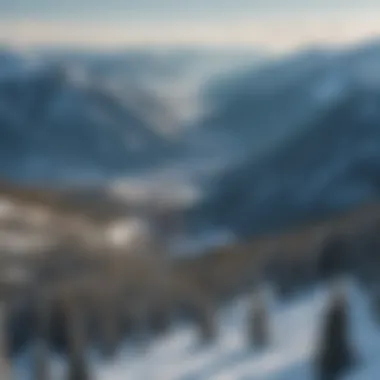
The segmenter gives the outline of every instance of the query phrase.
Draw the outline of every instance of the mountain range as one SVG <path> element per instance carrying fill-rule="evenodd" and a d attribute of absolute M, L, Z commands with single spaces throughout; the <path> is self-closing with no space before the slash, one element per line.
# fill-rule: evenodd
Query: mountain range
<path fill-rule="evenodd" d="M 238 75 L 240 85 L 236 85 L 236 77 L 215 85 L 213 92 L 217 94 L 216 106 L 203 127 L 214 130 L 215 135 L 222 133 L 232 138 L 237 149 L 245 152 L 240 161 L 210 182 L 205 201 L 199 206 L 199 213 L 212 224 L 229 228 L 238 234 L 251 234 L 284 227 L 287 223 L 298 222 L 340 210 L 379 194 L 380 130 L 380 84 L 377 67 L 380 57 L 380 45 L 372 44 L 363 47 L 331 52 L 325 51 L 304 52 L 262 68 Z"/>
<path fill-rule="evenodd" d="M 95 182 L 131 176 L 151 176 L 162 181 L 175 178 L 180 182 L 187 178 L 200 189 L 204 199 L 189 214 L 189 225 L 229 230 L 238 235 L 249 235 L 338 211 L 379 194 L 379 179 L 380 77 L 378 67 L 380 60 L 380 43 L 372 42 L 344 48 L 316 48 L 281 56 L 272 56 L 259 52 L 193 51 L 184 49 L 176 51 L 132 51 L 113 53 L 91 52 L 17 52 L 2 48 L 0 56 L 0 170 L 2 177 L 18 181 Z"/>

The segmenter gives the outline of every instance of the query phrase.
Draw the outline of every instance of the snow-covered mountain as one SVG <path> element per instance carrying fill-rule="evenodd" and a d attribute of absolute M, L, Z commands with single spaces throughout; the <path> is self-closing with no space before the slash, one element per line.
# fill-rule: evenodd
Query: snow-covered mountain
<path fill-rule="evenodd" d="M 198 130 L 208 130 L 209 140 L 221 138 L 238 152 L 247 151 L 258 155 L 266 151 L 298 131 L 348 93 L 358 84 L 368 87 L 379 86 L 378 64 L 380 56 L 379 44 L 370 43 L 359 47 L 331 50 L 315 49 L 290 54 L 285 57 L 269 57 L 255 65 L 214 77 L 212 81 L 205 87 L 202 100 L 206 105 L 207 113 L 199 123 Z"/>
<path fill-rule="evenodd" d="M 122 52 L 30 51 L 18 52 L 3 47 L 0 54 L 0 131 L 1 175 L 16 179 L 39 180 L 86 178 L 103 178 L 128 174 L 147 168 L 157 167 L 171 158 L 173 162 L 179 158 L 179 153 L 190 155 L 192 146 L 184 148 L 184 142 L 180 135 L 184 124 L 197 117 L 201 108 L 198 95 L 201 84 L 214 74 L 259 58 L 251 52 L 210 52 L 184 49 L 163 51 L 133 50 Z"/>
<path fill-rule="evenodd" d="M 274 227 L 348 205 L 378 192 L 377 166 L 378 102 L 380 91 L 379 69 L 380 49 L 378 44 L 371 43 L 347 49 L 311 50 L 276 58 L 257 53 L 216 51 L 212 52 L 184 50 L 154 51 L 139 50 L 114 53 L 84 52 L 38 52 L 21 54 L 3 49 L 0 58 L 0 131 L 1 170 L 3 175 L 18 179 L 100 178 L 141 173 L 143 167 L 145 176 L 165 181 L 194 182 L 202 186 L 206 183 L 207 198 L 199 210 L 200 217 L 225 228 L 242 234 Z"/>
<path fill-rule="evenodd" d="M 347 51 L 305 53 L 275 63 L 264 69 L 247 74 L 239 79 L 230 79 L 218 87 L 219 98 L 216 109 L 203 127 L 213 130 L 214 135 L 221 133 L 231 137 L 231 143 L 240 154 L 240 162 L 212 181 L 207 199 L 198 210 L 211 223 L 230 228 L 237 233 L 247 234 L 282 227 L 289 223 L 317 217 L 379 194 L 379 183 L 378 168 L 380 164 L 380 112 L 380 82 L 377 68 L 380 61 L 380 47 L 372 45 Z"/>
<path fill-rule="evenodd" d="M 56 179 L 70 177 L 97 175 L 101 177 L 119 174 L 129 168 L 152 163 L 158 158 L 162 159 L 173 153 L 174 143 L 157 133 L 138 111 L 136 105 L 128 103 L 128 97 L 121 98 L 110 89 L 98 85 L 86 77 L 86 73 L 74 68 L 52 65 L 39 65 L 5 77 L 0 82 L 0 135 L 1 169 L 3 175 L 19 179 Z M 149 96 L 139 98 L 136 90 L 136 100 L 140 107 L 148 103 Z"/>

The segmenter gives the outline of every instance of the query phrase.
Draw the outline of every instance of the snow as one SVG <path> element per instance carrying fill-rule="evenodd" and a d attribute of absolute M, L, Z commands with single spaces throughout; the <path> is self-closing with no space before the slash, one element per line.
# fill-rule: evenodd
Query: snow
<path fill-rule="evenodd" d="M 245 324 L 250 298 L 246 296 L 236 301 L 220 313 L 219 317 L 221 332 L 216 343 L 208 347 L 197 347 L 197 336 L 191 326 L 179 327 L 168 336 L 155 342 L 143 352 L 131 352 L 126 349 L 112 365 L 99 368 L 96 372 L 98 380 L 140 379 L 175 380 L 246 380 L 278 380 L 313 379 L 312 357 L 317 344 L 320 324 L 328 297 L 327 288 L 321 288 L 290 304 L 280 304 L 273 299 L 271 305 L 273 340 L 270 349 L 262 352 L 256 352 L 250 348 L 244 334 Z M 368 310 L 367 298 L 355 284 L 351 283 L 349 289 L 351 304 L 353 335 L 352 339 L 363 360 L 362 365 L 346 378 L 351 380 L 376 379 L 380 369 L 376 359 L 380 346 L 380 330 L 373 322 Z"/>
<path fill-rule="evenodd" d="M 148 238 L 150 234 L 148 223 L 143 220 L 136 218 L 128 218 L 128 219 L 116 221 L 109 226 L 106 231 L 106 238 L 115 246 L 119 246 L 123 247 L 130 246 L 134 247 L 134 243 L 141 241 Z"/>
<path fill-rule="evenodd" d="M 269 292 L 272 332 L 272 342 L 269 348 L 263 351 L 256 351 L 249 346 L 244 333 L 247 313 L 251 297 L 243 296 L 218 313 L 220 332 L 216 342 L 207 346 L 201 346 L 198 342 L 195 328 L 190 324 L 178 324 L 168 335 L 135 349 L 126 344 L 112 362 L 106 364 L 93 358 L 92 362 L 92 371 L 96 380 L 140 380 L 144 379 L 161 380 L 313 380 L 312 360 L 318 340 L 319 330 L 329 293 L 327 287 L 321 287 L 289 303 L 281 303 L 273 297 L 273 293 Z M 351 339 L 359 354 L 360 363 L 356 370 L 341 380 L 369 380 L 376 379 L 380 369 L 377 357 L 380 347 L 380 329 L 375 324 L 370 315 L 367 295 L 351 280 L 348 284 L 349 293 L 351 324 Z M 18 359 L 17 373 L 23 376 L 18 378 L 27 380 L 27 356 Z M 62 378 L 65 369 L 59 358 L 55 358 L 53 366 L 57 374 L 56 379 Z"/>
<path fill-rule="evenodd" d="M 319 104 L 323 105 L 328 105 L 341 99 L 348 91 L 349 83 L 347 83 L 347 79 L 343 77 L 337 73 L 331 73 L 328 77 L 321 81 L 319 81 L 315 87 L 311 89 L 312 95 Z"/>

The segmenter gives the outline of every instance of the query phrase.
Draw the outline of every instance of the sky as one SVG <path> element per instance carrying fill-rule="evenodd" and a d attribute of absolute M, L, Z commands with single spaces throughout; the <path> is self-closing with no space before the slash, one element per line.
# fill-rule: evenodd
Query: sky
<path fill-rule="evenodd" d="M 354 42 L 380 35 L 380 0 L 171 0 L 0 0 L 0 43 L 23 47 L 42 45 L 113 48 L 122 46 L 155 45 L 250 46 L 276 50 L 287 50 L 306 45 Z"/>

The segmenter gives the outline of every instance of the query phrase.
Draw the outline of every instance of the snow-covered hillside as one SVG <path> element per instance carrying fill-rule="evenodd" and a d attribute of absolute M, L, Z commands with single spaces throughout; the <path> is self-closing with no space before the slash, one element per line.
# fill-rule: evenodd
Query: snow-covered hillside
<path fill-rule="evenodd" d="M 323 286 L 288 303 L 281 303 L 270 293 L 270 309 L 271 343 L 267 349 L 258 351 L 249 346 L 246 332 L 247 324 L 247 312 L 252 300 L 249 295 L 234 301 L 218 314 L 219 335 L 214 343 L 204 346 L 200 346 L 194 325 L 177 325 L 168 335 L 137 348 L 126 344 L 120 351 L 117 357 L 108 363 L 96 361 L 96 355 L 92 355 L 92 369 L 95 380 L 103 380 L 243 380 L 315 380 L 313 359 L 317 348 L 324 316 L 329 297 L 329 289 Z M 350 325 L 350 339 L 359 357 L 358 365 L 341 380 L 376 380 L 380 370 L 377 354 L 380 349 L 380 327 L 376 324 L 370 311 L 367 294 L 362 291 L 355 282 L 350 281 L 348 285 Z M 16 378 L 28 380 L 28 355 L 26 354 L 16 362 Z M 65 367 L 57 357 L 53 365 L 57 380 L 64 377 Z"/>

